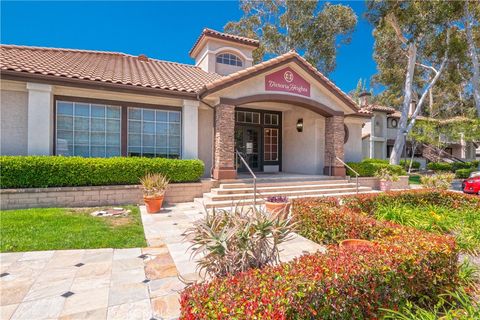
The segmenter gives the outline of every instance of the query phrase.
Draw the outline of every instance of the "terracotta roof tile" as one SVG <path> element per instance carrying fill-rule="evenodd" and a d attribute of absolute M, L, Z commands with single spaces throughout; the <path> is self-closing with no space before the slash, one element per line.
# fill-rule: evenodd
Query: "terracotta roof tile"
<path fill-rule="evenodd" d="M 391 107 L 379 105 L 372 104 L 370 105 L 365 106 L 360 110 L 371 111 L 369 112 L 376 111 L 385 112 L 391 114 L 393 114 L 397 110 Z"/>
<path fill-rule="evenodd" d="M 259 45 L 259 40 L 254 39 L 226 33 L 220 32 L 212 29 L 206 28 L 204 28 L 202 32 L 196 41 L 189 53 L 191 55 L 202 39 L 202 38 L 207 37 L 211 37 L 224 40 L 231 41 L 251 46 L 256 47 L 260 46 Z"/>
<path fill-rule="evenodd" d="M 201 89 L 204 85 L 222 77 L 221 75 L 206 72 L 195 66 L 158 60 L 141 56 L 135 56 L 122 53 L 67 49 L 48 48 L 8 45 L 0 45 L 0 70 L 5 70 L 25 73 L 40 74 L 68 78 L 96 81 L 181 92 L 194 93 Z"/>
<path fill-rule="evenodd" d="M 314 74 L 319 77 L 328 88 L 337 93 L 343 98 L 345 102 L 351 106 L 355 110 L 359 110 L 358 106 L 350 96 L 345 93 L 331 81 L 307 61 L 296 52 L 292 50 L 284 54 L 263 62 L 241 70 L 218 79 L 205 85 L 201 93 L 205 93 L 218 87 L 225 84 L 239 80 L 243 77 L 248 75 L 256 71 L 260 71 L 270 66 L 278 64 L 282 62 L 293 58 L 297 59 L 303 64 Z"/>

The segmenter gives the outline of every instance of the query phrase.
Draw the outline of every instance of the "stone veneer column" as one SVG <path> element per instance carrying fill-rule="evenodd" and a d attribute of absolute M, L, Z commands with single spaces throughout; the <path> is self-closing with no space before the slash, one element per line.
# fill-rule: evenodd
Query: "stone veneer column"
<path fill-rule="evenodd" d="M 234 166 L 235 157 L 234 154 L 234 136 L 235 120 L 234 116 L 235 112 L 235 106 L 223 104 L 220 104 L 215 107 L 215 122 L 214 145 L 214 162 L 213 179 L 236 179 L 236 170 Z"/>
<path fill-rule="evenodd" d="M 332 165 L 331 169 L 332 169 L 331 175 L 336 176 L 346 176 L 346 170 L 343 164 L 334 158 L 335 156 L 343 160 L 344 160 L 344 138 L 345 134 L 344 127 L 344 116 L 342 115 L 340 116 L 332 116 L 325 119 L 326 124 L 325 131 L 325 161 L 324 174 L 330 174 L 330 166 Z"/>

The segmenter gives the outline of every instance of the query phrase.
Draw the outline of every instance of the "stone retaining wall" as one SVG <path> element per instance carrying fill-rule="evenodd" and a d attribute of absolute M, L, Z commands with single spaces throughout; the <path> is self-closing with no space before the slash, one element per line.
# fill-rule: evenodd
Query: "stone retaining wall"
<path fill-rule="evenodd" d="M 375 190 L 379 190 L 380 188 L 380 181 L 378 178 L 374 177 L 359 177 L 359 185 L 361 186 L 370 187 Z M 395 182 L 392 183 L 392 189 L 409 189 L 408 176 L 399 176 L 399 181 Z M 353 176 L 351 182 L 355 182 L 355 178 Z"/>
<path fill-rule="evenodd" d="M 45 188 L 3 189 L 0 190 L 0 209 L 4 210 L 11 209 L 46 207 L 81 207 L 94 206 L 117 205 L 134 204 L 143 203 L 142 193 L 139 185 L 118 185 L 116 186 L 67 187 Z M 165 201 L 170 203 L 187 202 L 193 201 L 195 197 L 202 197 L 204 192 L 209 192 L 214 185 L 214 180 L 205 179 L 197 183 L 180 183 L 170 184 L 167 189 L 165 196 Z"/>

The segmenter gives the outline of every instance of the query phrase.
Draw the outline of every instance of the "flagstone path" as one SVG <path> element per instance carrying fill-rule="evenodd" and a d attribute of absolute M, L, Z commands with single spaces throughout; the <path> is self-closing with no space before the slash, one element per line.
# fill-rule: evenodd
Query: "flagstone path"
<path fill-rule="evenodd" d="M 148 248 L 67 250 L 9 253 L 0 253 L 0 319 L 23 319 L 30 320 L 53 319 L 140 319 L 144 320 L 157 319 L 178 319 L 180 309 L 179 294 L 186 284 L 179 279 L 189 282 L 203 279 L 196 271 L 196 263 L 190 259 L 189 243 L 184 243 L 183 234 L 193 221 L 203 217 L 203 209 L 198 209 L 192 202 L 168 206 L 158 214 L 147 214 L 144 207 L 140 207 Z M 281 261 L 287 261 L 306 252 L 323 251 L 323 247 L 297 235 L 293 239 L 282 245 Z"/>

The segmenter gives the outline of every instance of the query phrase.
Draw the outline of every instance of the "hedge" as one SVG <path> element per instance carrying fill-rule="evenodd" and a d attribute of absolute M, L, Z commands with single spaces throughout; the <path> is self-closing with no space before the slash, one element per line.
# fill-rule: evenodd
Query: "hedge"
<path fill-rule="evenodd" d="M 471 172 L 477 171 L 477 169 L 473 168 L 467 168 L 465 169 L 457 169 L 455 172 L 455 178 L 461 179 L 465 179 L 468 178 Z"/>
<path fill-rule="evenodd" d="M 390 169 L 391 172 L 398 175 L 404 175 L 407 173 L 402 166 L 398 165 L 391 165 L 387 163 L 381 162 L 372 162 L 372 160 L 379 160 L 377 159 L 368 159 L 361 162 L 348 162 L 347 164 L 351 167 L 357 172 L 358 172 L 361 177 L 373 177 L 378 170 L 385 167 Z M 355 176 L 354 172 L 347 167 L 347 175 L 351 176 Z"/>
<path fill-rule="evenodd" d="M 477 169 L 479 164 L 477 160 L 470 162 L 456 162 L 452 163 L 452 171 L 455 172 L 460 169 Z"/>
<path fill-rule="evenodd" d="M 427 164 L 427 169 L 435 171 L 452 171 L 452 165 L 451 163 L 443 162 L 431 162 Z"/>
<path fill-rule="evenodd" d="M 395 309 L 404 306 L 408 300 L 433 299 L 444 290 L 453 290 L 457 284 L 457 268 L 458 250 L 452 237 L 432 234 L 387 222 L 383 222 L 346 208 L 342 209 L 332 199 L 294 199 L 292 213 L 298 224 L 299 232 L 310 238 L 315 231 L 319 234 L 330 234 L 333 243 L 346 237 L 364 236 L 374 241 L 374 246 L 358 249 L 341 248 L 336 245 L 329 245 L 326 254 L 318 253 L 303 256 L 291 262 L 277 266 L 250 270 L 244 273 L 215 279 L 208 283 L 192 285 L 181 294 L 181 319 L 376 319 L 381 318 L 382 308 Z"/>
<path fill-rule="evenodd" d="M 171 182 L 194 182 L 199 180 L 204 171 L 204 163 L 199 160 L 184 160 L 157 158 L 124 157 L 104 158 L 93 158 L 50 156 L 0 156 L 1 177 L 0 184 L 1 188 L 63 187 L 68 186 L 90 186 L 105 185 L 138 184 L 139 178 L 149 172 L 161 173 L 167 176 Z"/>

